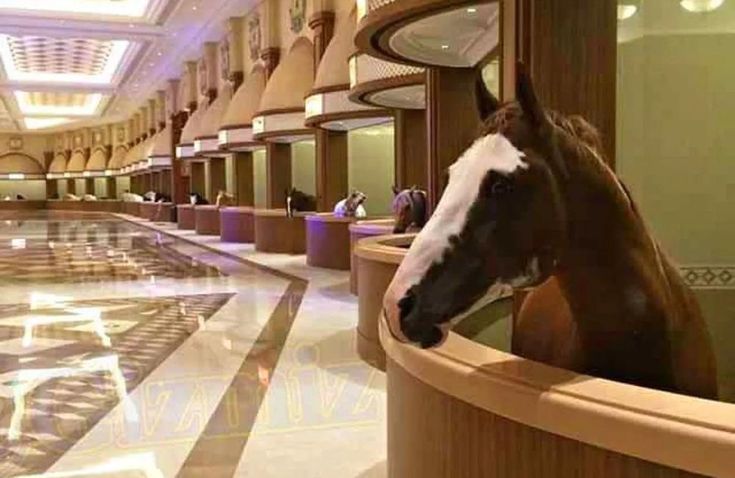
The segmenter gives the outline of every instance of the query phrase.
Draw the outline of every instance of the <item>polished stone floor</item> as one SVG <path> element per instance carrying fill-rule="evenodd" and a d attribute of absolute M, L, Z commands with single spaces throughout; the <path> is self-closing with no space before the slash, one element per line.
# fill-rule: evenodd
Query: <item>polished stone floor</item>
<path fill-rule="evenodd" d="M 219 239 L 176 230 L 171 224 L 150 224 L 126 216 L 31 212 L 0 215 L 0 476 L 223 477 L 376 478 L 385 476 L 385 376 L 359 361 L 354 350 L 356 299 L 348 293 L 349 274 L 306 267 L 305 257 L 256 253 L 251 245 L 220 244 Z"/>

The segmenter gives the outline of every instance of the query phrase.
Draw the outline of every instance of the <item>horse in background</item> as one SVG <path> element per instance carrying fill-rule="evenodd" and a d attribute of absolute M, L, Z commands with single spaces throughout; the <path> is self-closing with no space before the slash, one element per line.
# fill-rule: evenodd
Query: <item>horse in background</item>
<path fill-rule="evenodd" d="M 234 195 L 223 190 L 220 190 L 217 195 L 215 203 L 218 208 L 223 207 L 235 206 L 235 199 Z"/>
<path fill-rule="evenodd" d="M 651 234 L 630 194 L 606 163 L 597 131 L 581 117 L 563 115 L 543 108 L 522 65 L 518 65 L 517 102 L 500 105 L 478 80 L 477 94 L 483 133 L 450 168 L 449 183 L 432 217 L 415 240 L 396 273 L 384 299 L 384 310 L 391 332 L 399 340 L 427 347 L 437 347 L 445 340 L 453 320 L 479 303 L 497 297 L 501 287 L 533 288 L 521 306 L 514 328 L 512 350 L 517 355 L 576 372 L 645 387 L 713 399 L 718 396 L 716 363 L 710 335 L 696 298 Z"/>
<path fill-rule="evenodd" d="M 122 200 L 125 202 L 144 202 L 144 197 L 140 195 L 126 191 L 122 194 Z"/>
<path fill-rule="evenodd" d="M 395 220 L 393 232 L 395 234 L 417 231 L 424 227 L 428 218 L 428 203 L 426 191 L 421 190 L 414 186 L 408 189 L 400 190 L 395 187 L 392 188 L 394 196 L 392 203 L 392 209 Z"/>
<path fill-rule="evenodd" d="M 366 218 L 367 213 L 363 205 L 367 199 L 367 195 L 357 190 L 353 190 L 350 195 L 336 204 L 333 212 L 336 217 L 345 217 Z"/>
<path fill-rule="evenodd" d="M 189 196 L 190 204 L 193 205 L 208 205 L 209 203 L 206 198 L 205 198 L 201 195 L 198 193 L 191 193 Z"/>
<path fill-rule="evenodd" d="M 316 211 L 316 197 L 292 187 L 286 191 L 286 213 L 287 217 L 293 217 L 295 212 L 301 212 Z"/>

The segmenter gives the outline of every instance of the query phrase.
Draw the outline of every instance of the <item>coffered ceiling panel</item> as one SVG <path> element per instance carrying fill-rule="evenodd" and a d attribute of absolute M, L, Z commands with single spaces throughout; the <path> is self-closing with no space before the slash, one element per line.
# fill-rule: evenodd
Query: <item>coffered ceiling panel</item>
<path fill-rule="evenodd" d="M 40 36 L 22 36 L 0 35 L 0 57 L 9 80 L 16 81 L 49 82 L 67 82 L 101 84 L 111 83 L 130 44 L 124 40 L 115 40 L 111 41 L 77 38 L 55 38 Z"/>
<path fill-rule="evenodd" d="M 102 15 L 104 16 L 138 18 L 143 17 L 157 4 L 162 2 L 154 0 L 31 0 L 0 0 L 0 10 L 11 10 L 15 13 L 30 12 L 40 12 L 65 15 L 82 16 Z"/>
<path fill-rule="evenodd" d="M 167 80 L 181 76 L 183 63 L 199 59 L 203 42 L 219 42 L 226 35 L 226 20 L 231 17 L 245 15 L 259 0 L 0 0 L 0 100 L 5 106 L 0 112 L 0 132 L 23 130 L 55 132 L 125 121 L 159 90 L 164 89 Z"/>

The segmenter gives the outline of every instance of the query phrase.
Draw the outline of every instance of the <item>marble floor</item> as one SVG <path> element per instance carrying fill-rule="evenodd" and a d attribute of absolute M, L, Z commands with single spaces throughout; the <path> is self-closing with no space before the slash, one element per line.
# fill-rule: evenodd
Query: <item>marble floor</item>
<path fill-rule="evenodd" d="M 251 245 L 221 244 L 218 238 L 175 229 L 175 225 L 149 222 L 122 215 L 27 212 L 0 215 L 0 476 L 219 477 L 379 478 L 385 476 L 385 376 L 358 360 L 353 343 L 358 301 L 349 292 L 349 273 L 306 267 L 305 257 L 257 253 Z"/>

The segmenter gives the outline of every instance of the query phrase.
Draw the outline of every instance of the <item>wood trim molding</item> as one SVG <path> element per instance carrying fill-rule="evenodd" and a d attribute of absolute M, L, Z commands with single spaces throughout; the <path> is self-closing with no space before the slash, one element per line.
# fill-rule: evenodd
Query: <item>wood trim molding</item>
<path fill-rule="evenodd" d="M 266 132 L 261 133 L 253 136 L 254 139 L 258 141 L 271 142 L 277 142 L 273 139 L 284 137 L 299 136 L 306 136 L 315 134 L 314 130 L 309 128 L 305 128 L 303 129 L 298 129 L 282 130 Z"/>
<path fill-rule="evenodd" d="M 384 108 L 384 106 L 375 104 L 369 101 L 369 95 L 383 91 L 407 86 L 411 86 L 425 84 L 425 73 L 416 73 L 414 74 L 387 78 L 360 83 L 356 84 L 350 91 L 348 97 L 350 101 L 356 102 L 364 105 Z"/>
<path fill-rule="evenodd" d="M 392 118 L 394 115 L 393 110 L 383 108 L 382 109 L 339 112 L 313 116 L 305 120 L 305 125 L 312 128 L 316 128 L 327 122 L 354 119 L 373 118 L 381 117 Z"/>
<path fill-rule="evenodd" d="M 477 4 L 478 0 L 401 0 L 387 3 L 365 15 L 358 24 L 355 36 L 355 44 L 359 51 L 384 60 L 417 66 L 437 66 L 418 62 L 411 59 L 402 57 L 391 50 L 389 41 L 394 32 L 406 25 L 437 14 L 464 6 Z"/>
<path fill-rule="evenodd" d="M 302 107 L 291 107 L 287 108 L 279 108 L 259 111 L 255 113 L 253 117 L 264 116 L 268 116 L 281 114 L 294 113 L 304 112 L 306 108 Z"/>
<path fill-rule="evenodd" d="M 252 128 L 252 123 L 248 123 L 244 124 L 240 124 L 226 125 L 219 128 L 220 131 L 227 131 L 239 129 L 243 129 Z"/>
<path fill-rule="evenodd" d="M 337 91 L 344 91 L 350 89 L 350 83 L 346 83 L 344 84 L 333 85 L 312 89 L 305 97 L 305 99 L 309 97 L 314 95 L 319 94 L 329 93 Z"/>

